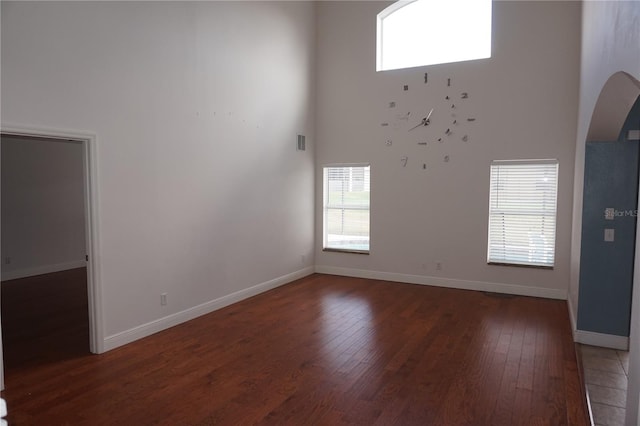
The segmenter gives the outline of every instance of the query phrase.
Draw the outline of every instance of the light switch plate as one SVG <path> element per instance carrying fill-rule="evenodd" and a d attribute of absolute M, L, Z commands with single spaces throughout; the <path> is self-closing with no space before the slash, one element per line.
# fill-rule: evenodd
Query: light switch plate
<path fill-rule="evenodd" d="M 615 235 L 615 231 L 616 230 L 607 228 L 607 229 L 604 230 L 604 241 L 607 242 L 614 242 Z"/>

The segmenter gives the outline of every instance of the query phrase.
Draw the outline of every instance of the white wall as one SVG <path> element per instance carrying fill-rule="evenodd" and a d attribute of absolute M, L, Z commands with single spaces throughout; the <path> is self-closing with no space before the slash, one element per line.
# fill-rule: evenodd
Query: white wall
<path fill-rule="evenodd" d="M 255 286 L 277 284 L 309 272 L 313 263 L 314 95 L 313 90 L 314 4 L 305 2 L 2 2 L 2 124 L 87 132 L 96 134 L 100 280 L 104 318 L 105 348 L 114 347 L 190 316 L 184 312 L 201 312 L 230 296 L 247 294 Z M 307 152 L 296 152 L 296 133 L 307 134 Z M 168 306 L 160 306 L 160 293 L 168 292 Z"/>
<path fill-rule="evenodd" d="M 367 256 L 322 252 L 321 208 L 316 210 L 316 259 L 318 270 L 412 282 L 565 298 L 568 290 L 575 133 L 578 93 L 581 6 L 579 2 L 494 2 L 492 59 L 375 73 L 376 14 L 390 3 L 373 2 L 320 2 L 319 7 L 316 203 L 321 206 L 321 166 L 328 163 L 345 162 L 371 162 L 371 254 Z M 556 157 L 559 161 L 559 195 L 555 269 L 548 270 L 490 265 L 486 264 L 489 178 L 489 163 L 495 159 L 535 159 Z M 454 127 L 454 136 L 441 143 L 435 142 L 431 132 L 433 122 L 450 120 L 443 98 L 448 94 L 457 100 L 462 91 L 469 92 L 469 99 L 458 104 L 458 118 L 475 117 L 478 121 Z M 407 131 L 407 126 L 414 125 L 435 106 L 431 127 Z M 394 118 L 395 113 L 412 112 L 409 124 Z M 403 168 L 399 158 L 409 156 L 407 167 Z M 398 102 L 394 111 L 387 108 L 390 101 Z M 450 31 L 461 31 L 453 20 Z M 465 143 L 459 139 L 467 132 L 470 139 Z M 436 270 L 436 262 L 443 262 L 443 271 Z M 423 139 L 429 142 L 426 147 L 416 145 Z M 452 79 L 452 87 L 446 88 L 447 77 Z M 385 146 L 386 139 L 393 139 L 393 146 Z M 424 84 L 424 72 L 428 72 L 428 84 Z M 450 156 L 450 163 L 443 162 L 445 154 Z M 425 48 L 438 41 L 425 41 Z"/>
<path fill-rule="evenodd" d="M 3 280 L 83 266 L 85 259 L 84 211 L 83 148 L 80 143 L 59 141 L 55 142 L 33 139 L 2 137 L 2 178 L 1 204 L 2 248 L 2 276 Z"/>
<path fill-rule="evenodd" d="M 590 1 L 583 4 L 580 88 L 579 110 L 576 140 L 575 173 L 571 267 L 571 281 L 569 302 L 573 308 L 573 316 L 577 315 L 579 284 L 580 240 L 581 236 L 585 145 L 591 124 L 591 118 L 598 99 L 604 86 L 611 76 L 621 71 L 640 81 L 640 3 L 632 1 Z M 638 397 L 640 393 L 640 330 L 640 277 L 637 271 L 634 280 L 634 299 L 632 305 L 632 320 L 630 342 L 630 367 L 626 425 L 638 424 Z M 640 251 L 636 250 L 636 270 L 640 265 Z"/>

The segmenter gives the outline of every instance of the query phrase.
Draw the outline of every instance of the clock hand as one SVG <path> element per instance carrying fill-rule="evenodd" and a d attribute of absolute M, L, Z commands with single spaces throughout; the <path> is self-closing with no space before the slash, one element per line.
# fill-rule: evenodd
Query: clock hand
<path fill-rule="evenodd" d="M 419 124 L 408 130 L 410 131 L 422 126 L 428 126 L 430 123 L 430 118 L 433 111 L 433 108 L 432 108 L 427 116 L 428 117 L 424 117 Z"/>
<path fill-rule="evenodd" d="M 429 113 L 427 117 L 426 116 L 426 120 L 425 125 L 428 125 L 430 122 L 430 118 L 432 114 L 434 109 L 432 108 Z"/>
<path fill-rule="evenodd" d="M 414 130 L 414 129 L 425 125 L 425 119 L 423 119 L 420 123 L 408 130 L 410 131 Z"/>

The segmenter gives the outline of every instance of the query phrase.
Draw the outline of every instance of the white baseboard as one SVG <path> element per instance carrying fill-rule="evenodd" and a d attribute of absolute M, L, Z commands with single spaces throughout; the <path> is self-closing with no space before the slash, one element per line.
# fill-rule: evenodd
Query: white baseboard
<path fill-rule="evenodd" d="M 1 274 L 1 281 L 4 281 L 22 278 L 51 273 L 84 267 L 88 266 L 86 260 L 78 260 L 74 261 L 56 264 L 46 265 L 9 271 L 3 271 Z"/>
<path fill-rule="evenodd" d="M 571 327 L 573 339 L 574 342 L 577 342 L 577 319 L 576 312 L 573 307 L 572 301 L 570 296 L 568 296 L 567 301 L 568 310 Z"/>
<path fill-rule="evenodd" d="M 574 339 L 577 343 L 619 350 L 629 350 L 629 337 L 599 333 L 580 330 L 576 330 L 574 334 Z"/>
<path fill-rule="evenodd" d="M 116 334 L 108 336 L 104 340 L 104 352 L 108 351 L 180 324 L 222 308 L 245 299 L 310 275 L 314 273 L 314 267 L 308 267 L 294 272 L 254 286 L 210 301 L 150 322 Z"/>
<path fill-rule="evenodd" d="M 567 290 L 532 287 L 510 284 L 463 280 L 437 277 L 375 271 L 317 265 L 314 270 L 319 273 L 389 281 L 461 289 L 492 292 L 517 295 L 563 300 L 567 299 Z"/>
<path fill-rule="evenodd" d="M 600 333 L 581 330 L 577 329 L 577 317 L 570 296 L 567 301 L 573 337 L 574 342 L 588 345 L 620 350 L 629 350 L 629 337 L 614 335 Z"/>

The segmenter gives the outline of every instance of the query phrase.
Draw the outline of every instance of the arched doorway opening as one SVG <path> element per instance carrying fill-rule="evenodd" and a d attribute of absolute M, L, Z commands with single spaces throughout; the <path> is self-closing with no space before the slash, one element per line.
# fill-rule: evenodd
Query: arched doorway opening
<path fill-rule="evenodd" d="M 626 424 L 637 424 L 640 386 L 640 324 L 640 243 L 637 230 L 638 190 L 638 174 L 640 167 L 640 82 L 627 73 L 617 72 L 610 77 L 602 88 L 593 112 L 586 140 L 580 274 L 578 309 L 577 340 L 582 343 L 619 349 L 629 349 L 629 357 L 626 414 Z"/>

